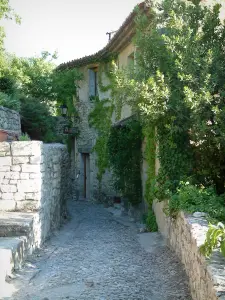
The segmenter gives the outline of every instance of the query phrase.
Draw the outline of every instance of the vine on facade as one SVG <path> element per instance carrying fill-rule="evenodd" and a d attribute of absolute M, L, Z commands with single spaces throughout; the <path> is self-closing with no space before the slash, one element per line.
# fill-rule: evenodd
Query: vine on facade
<path fill-rule="evenodd" d="M 120 125 L 111 127 L 110 133 L 107 145 L 108 149 L 110 166 L 112 170 L 114 179 L 115 186 L 116 190 L 120 192 L 122 196 L 128 199 L 131 204 L 135 205 L 141 202 L 142 196 L 141 168 L 142 155 L 141 151 L 142 139 L 142 129 L 139 120 L 130 120 L 124 125 Z"/>

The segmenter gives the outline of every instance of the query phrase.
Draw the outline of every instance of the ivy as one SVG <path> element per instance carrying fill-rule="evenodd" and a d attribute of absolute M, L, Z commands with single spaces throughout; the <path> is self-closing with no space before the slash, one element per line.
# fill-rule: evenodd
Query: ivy
<path fill-rule="evenodd" d="M 111 127 L 109 139 L 107 144 L 108 148 L 109 157 L 109 161 L 114 177 L 114 181 L 116 190 L 120 191 L 123 197 L 127 198 L 130 203 L 134 205 L 140 203 L 142 198 L 141 168 L 142 154 L 141 156 L 142 134 L 142 129 L 138 120 L 132 120 L 123 125 Z"/>
<path fill-rule="evenodd" d="M 154 199 L 153 191 L 153 187 L 155 182 L 155 175 L 156 151 L 156 150 L 155 128 L 154 127 L 150 125 L 146 125 L 143 129 L 143 134 L 146 140 L 146 143 L 144 157 L 146 161 L 148 166 L 147 173 L 147 177 L 145 189 L 145 198 L 150 207 L 151 207 Z"/>
<path fill-rule="evenodd" d="M 89 125 L 93 127 L 97 130 L 98 135 L 93 151 L 95 151 L 97 155 L 97 162 L 98 172 L 97 177 L 99 181 L 100 183 L 103 175 L 105 171 L 109 166 L 107 143 L 109 135 L 111 124 L 111 120 L 113 111 L 113 107 L 110 103 L 109 99 L 105 99 L 101 100 L 97 97 L 95 97 L 94 106 L 95 104 L 94 108 L 89 115 Z"/>

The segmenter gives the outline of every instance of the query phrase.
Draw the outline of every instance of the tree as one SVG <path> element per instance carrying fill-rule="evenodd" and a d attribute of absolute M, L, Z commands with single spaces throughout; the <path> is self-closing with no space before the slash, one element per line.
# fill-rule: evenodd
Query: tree
<path fill-rule="evenodd" d="M 206 186 L 213 184 L 219 194 L 224 193 L 225 171 L 225 91 L 224 81 L 225 75 L 225 55 L 224 51 L 225 25 L 220 20 L 219 15 L 221 6 L 217 4 L 211 7 L 203 6 L 200 1 L 172 0 L 163 0 L 151 3 L 148 16 L 139 13 L 136 20 L 137 28 L 135 39 L 137 50 L 135 71 L 129 74 L 116 72 L 118 86 L 123 93 L 127 92 L 129 104 L 140 111 L 143 121 L 147 121 L 157 128 L 159 144 L 159 155 L 161 163 L 161 182 L 171 181 L 171 187 L 175 190 L 180 181 L 191 176 L 193 180 Z"/>

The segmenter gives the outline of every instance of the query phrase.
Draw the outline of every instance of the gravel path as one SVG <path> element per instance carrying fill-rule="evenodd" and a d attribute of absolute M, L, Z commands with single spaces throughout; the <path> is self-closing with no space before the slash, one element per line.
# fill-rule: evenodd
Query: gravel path
<path fill-rule="evenodd" d="M 147 252 L 139 242 L 141 234 L 137 234 L 137 229 L 134 225 L 122 222 L 111 214 L 100 205 L 78 202 L 71 204 L 72 219 L 47 243 L 45 247 L 30 259 L 25 268 L 18 274 L 18 278 L 10 283 L 19 288 L 19 292 L 10 299 L 19 300 L 47 300 L 65 299 L 88 300 L 185 300 L 191 299 L 187 285 L 187 280 L 181 266 L 176 257 L 164 244 L 157 234 L 147 233 L 150 242 L 150 246 Z"/>

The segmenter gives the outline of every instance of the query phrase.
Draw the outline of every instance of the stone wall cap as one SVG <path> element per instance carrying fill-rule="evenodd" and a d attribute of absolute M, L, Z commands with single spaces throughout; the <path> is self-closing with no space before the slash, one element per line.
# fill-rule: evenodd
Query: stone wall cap
<path fill-rule="evenodd" d="M 20 115 L 19 112 L 16 111 L 2 106 L 0 106 L 0 110 L 4 111 L 8 113 L 17 114 L 15 115 Z"/>

